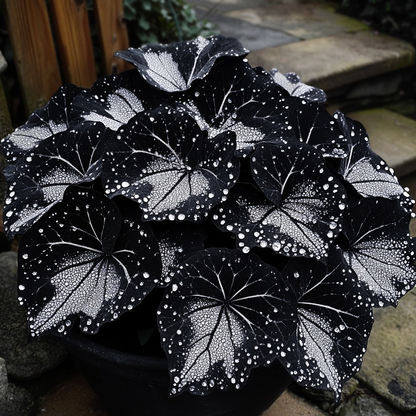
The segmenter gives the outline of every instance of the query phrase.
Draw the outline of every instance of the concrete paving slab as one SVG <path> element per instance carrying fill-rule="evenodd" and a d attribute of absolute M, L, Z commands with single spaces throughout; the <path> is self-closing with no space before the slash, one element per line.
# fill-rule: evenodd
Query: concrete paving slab
<path fill-rule="evenodd" d="M 382 402 L 381 402 L 376 398 L 366 394 L 358 394 L 353 397 L 348 402 L 344 403 L 337 409 L 336 414 L 338 416 L 397 416 L 397 413 L 392 413 L 384 407 Z"/>
<path fill-rule="evenodd" d="M 262 416 L 325 416 L 330 414 L 325 412 L 324 412 L 314 405 L 299 397 L 289 390 L 286 390 Z"/>
<path fill-rule="evenodd" d="M 368 350 L 364 357 L 362 368 L 356 377 L 395 407 L 403 411 L 416 410 L 416 356 L 415 352 L 416 338 L 416 290 L 414 290 L 401 299 L 397 308 L 375 309 L 375 322 L 369 339 Z"/>
<path fill-rule="evenodd" d="M 310 84 L 328 91 L 369 78 L 413 65 L 415 61 L 415 50 L 410 44 L 387 35 L 376 34 L 370 30 L 353 33 L 349 33 L 292 43 L 256 51 L 248 56 L 250 63 L 255 66 L 261 66 L 268 70 L 276 67 L 282 72 L 296 72 L 306 84 Z"/>
<path fill-rule="evenodd" d="M 378 154 L 394 169 L 397 176 L 402 177 L 416 171 L 416 121 L 386 109 L 381 108 L 347 113 L 348 117 L 359 121 L 363 124 L 367 131 L 371 148 Z"/>
<path fill-rule="evenodd" d="M 186 2 L 195 8 L 202 8 L 208 13 L 223 13 L 229 11 L 248 8 L 253 7 L 257 7 L 266 3 L 271 0 L 189 0 Z M 290 2 L 294 0 L 289 0 Z"/>
<path fill-rule="evenodd" d="M 58 384 L 45 396 L 40 399 L 40 404 L 36 416 L 110 416 L 88 384 L 84 377 L 78 372 L 71 372 L 64 381 Z"/>
<path fill-rule="evenodd" d="M 220 34 L 236 38 L 241 42 L 243 46 L 251 51 L 253 51 L 299 41 L 299 39 L 283 32 L 254 25 L 245 21 L 224 16 L 225 15 L 212 15 L 209 20 L 216 24 L 216 29 Z M 203 17 L 203 13 L 200 9 L 196 9 L 198 16 Z"/>
<path fill-rule="evenodd" d="M 285 32 L 295 37 L 303 39 L 311 39 L 330 36 L 342 33 L 368 30 L 368 26 L 358 20 L 342 14 L 336 13 L 336 3 L 330 2 L 324 0 L 307 2 L 298 0 L 289 2 L 270 2 L 245 9 L 234 10 L 226 13 L 227 16 L 243 20 L 255 25 Z"/>

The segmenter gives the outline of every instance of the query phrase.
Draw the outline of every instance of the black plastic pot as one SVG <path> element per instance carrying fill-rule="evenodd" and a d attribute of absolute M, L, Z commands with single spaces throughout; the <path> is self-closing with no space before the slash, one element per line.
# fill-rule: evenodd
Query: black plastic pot
<path fill-rule="evenodd" d="M 290 384 L 292 379 L 281 364 L 277 360 L 269 367 L 257 368 L 253 370 L 245 387 L 240 390 L 233 389 L 225 392 L 217 390 L 207 396 L 197 396 L 186 392 L 174 397 L 168 397 L 169 383 L 169 378 L 166 360 L 162 358 L 146 357 L 118 351 L 99 344 L 78 332 L 72 331 L 60 341 L 66 346 L 91 386 L 111 414 L 117 416 L 258 416 L 268 408 Z"/>

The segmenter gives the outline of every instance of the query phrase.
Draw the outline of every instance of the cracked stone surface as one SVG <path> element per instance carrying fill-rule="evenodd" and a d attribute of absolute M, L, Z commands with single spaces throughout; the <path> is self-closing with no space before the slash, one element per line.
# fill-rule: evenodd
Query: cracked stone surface
<path fill-rule="evenodd" d="M 314 405 L 299 397 L 289 390 L 286 390 L 275 402 L 262 416 L 280 416 L 284 415 L 297 416 L 324 416 L 329 414 L 324 412 Z"/>
<path fill-rule="evenodd" d="M 218 32 L 224 35 L 237 38 L 242 44 L 245 47 L 252 52 L 262 49 L 299 41 L 299 39 L 291 35 L 275 29 L 274 30 L 256 25 L 249 22 L 222 15 L 215 15 L 215 21 Z M 202 16 L 205 14 L 200 11 L 198 14 Z"/>
<path fill-rule="evenodd" d="M 8 381 L 7 370 L 4 358 L 0 358 L 0 416 L 29 416 L 33 415 L 36 408 L 36 405 L 34 399 L 30 393 L 24 389 L 18 387 Z"/>
<path fill-rule="evenodd" d="M 59 365 L 67 355 L 66 351 L 54 340 L 45 338 L 33 340 L 28 338 L 28 334 L 25 310 L 18 305 L 17 296 L 17 252 L 9 251 L 0 254 L 0 318 L 0 357 L 5 358 L 8 374 L 18 379 L 23 379 L 37 377 L 46 371 Z"/>
<path fill-rule="evenodd" d="M 357 395 L 351 400 L 344 405 L 339 407 L 335 413 L 336 416 L 393 416 L 391 412 L 384 407 L 380 401 L 375 398 L 364 394 L 360 394 L 362 395 Z"/>
<path fill-rule="evenodd" d="M 402 298 L 397 308 L 379 309 L 375 311 L 375 321 L 368 345 L 368 350 L 364 357 L 363 367 L 356 377 L 363 383 L 377 393 L 393 406 L 403 411 L 416 410 L 416 356 L 415 352 L 416 338 L 416 288 Z"/>
<path fill-rule="evenodd" d="M 318 38 L 335 35 L 342 33 L 351 33 L 364 30 L 368 30 L 368 26 L 355 19 L 348 16 L 336 13 L 334 3 L 321 1 L 318 8 L 313 2 L 292 1 L 292 2 L 279 4 L 268 2 L 259 6 L 227 12 L 226 16 L 237 18 L 264 27 L 272 29 L 278 28 L 285 33 L 304 40 Z"/>
<path fill-rule="evenodd" d="M 370 31 L 362 31 L 354 33 L 343 33 L 336 35 L 297 42 L 256 51 L 248 56 L 250 63 L 256 66 L 261 66 L 268 70 L 277 66 L 281 72 L 296 72 L 304 82 L 328 91 L 372 77 L 410 66 L 414 63 L 415 49 L 408 43 L 391 37 L 387 35 L 377 35 Z"/>

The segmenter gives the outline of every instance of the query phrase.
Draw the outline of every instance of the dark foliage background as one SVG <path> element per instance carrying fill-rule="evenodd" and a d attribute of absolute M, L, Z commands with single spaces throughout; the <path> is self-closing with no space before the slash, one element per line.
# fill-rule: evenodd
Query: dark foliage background
<path fill-rule="evenodd" d="M 124 0 L 124 7 L 125 17 L 128 28 L 130 45 L 136 47 L 150 43 L 170 43 L 176 41 L 189 40 L 199 35 L 206 37 L 213 34 L 213 25 L 207 21 L 198 19 L 194 9 L 188 4 L 182 0 Z"/>
<path fill-rule="evenodd" d="M 416 46 L 416 0 L 339 0 L 341 4 L 341 12 L 353 15 L 362 19 L 369 23 L 373 28 L 403 39 L 408 41 Z"/>

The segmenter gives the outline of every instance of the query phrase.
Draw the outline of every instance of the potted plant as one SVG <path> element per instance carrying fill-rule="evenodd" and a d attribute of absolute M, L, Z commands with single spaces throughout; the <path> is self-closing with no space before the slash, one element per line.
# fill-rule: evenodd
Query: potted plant
<path fill-rule="evenodd" d="M 18 276 L 19 302 L 26 307 L 30 334 L 35 337 L 48 333 L 62 338 L 81 362 L 90 367 L 89 379 L 115 413 L 122 414 L 122 403 L 127 403 L 126 414 L 149 414 L 186 415 L 185 403 L 195 401 L 199 415 L 259 415 L 293 379 L 302 386 L 333 390 L 339 399 L 342 385 L 359 370 L 372 326 L 372 308 L 393 305 L 416 283 L 413 241 L 408 232 L 414 202 L 384 161 L 371 150 L 364 126 L 338 112 L 332 116 L 320 105 L 326 98 L 323 91 L 303 84 L 296 75 L 252 68 L 245 58 L 248 52 L 235 39 L 218 36 L 166 45 L 151 45 L 116 53 L 138 69 L 98 79 L 90 90 L 64 85 L 44 108 L 35 111 L 26 123 L 1 141 L 8 163 L 5 172 L 9 188 L 4 210 L 4 226 L 9 237 L 20 235 Z M 135 355 L 159 355 L 157 366 L 168 386 L 163 387 L 162 399 L 154 395 L 156 383 L 148 368 L 140 370 L 149 391 L 137 387 L 134 380 Z M 113 374 L 122 368 L 127 372 L 123 385 L 112 376 L 103 382 L 101 371 Z M 250 387 L 258 397 L 266 393 L 265 404 L 251 409 Z M 270 393 L 257 378 L 262 368 L 267 372 L 265 385 L 273 385 L 277 393 Z M 233 410 L 225 397 L 236 395 L 240 401 Z M 137 397 L 154 407 L 146 412 Z M 118 351 L 122 348 L 127 354 L 123 364 Z M 166 411 L 158 407 L 161 402 L 168 402 Z M 113 382 L 110 392 L 102 391 Z M 211 396 L 215 401 L 204 407 Z M 119 397 L 124 390 L 129 398 Z"/>

